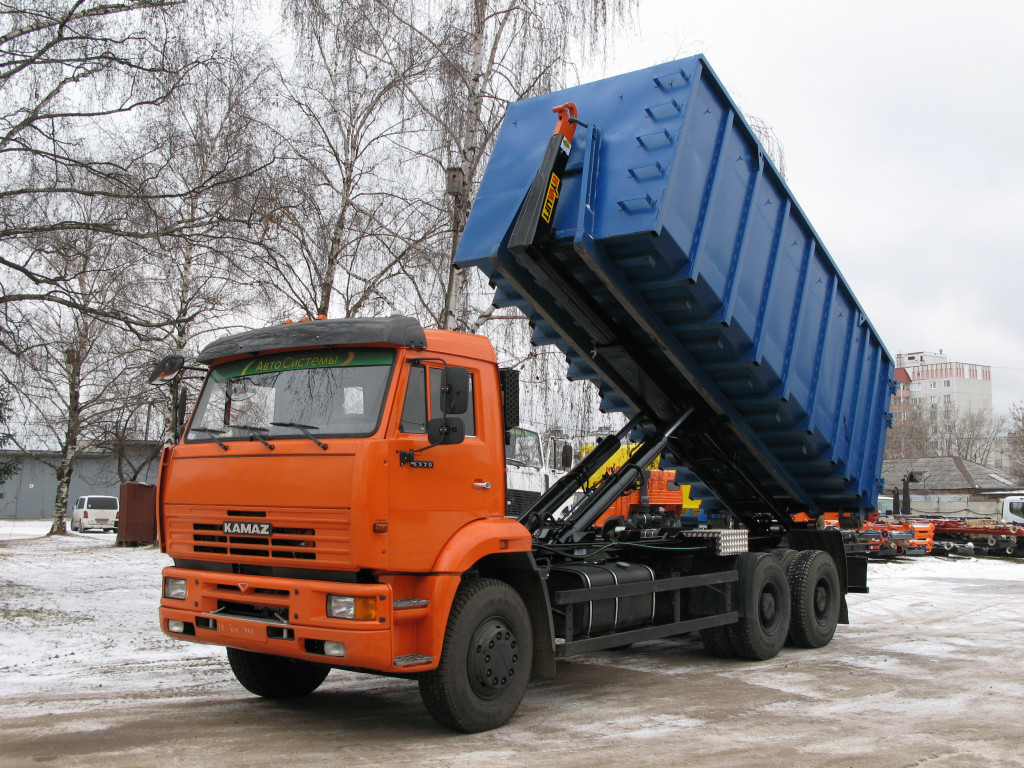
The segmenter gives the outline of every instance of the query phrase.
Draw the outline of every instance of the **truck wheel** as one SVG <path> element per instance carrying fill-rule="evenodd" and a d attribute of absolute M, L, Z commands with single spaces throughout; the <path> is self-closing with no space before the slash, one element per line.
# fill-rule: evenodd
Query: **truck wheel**
<path fill-rule="evenodd" d="M 774 657 L 784 646 L 789 629 L 791 604 L 788 581 L 779 559 L 768 553 L 745 553 L 738 556 L 736 565 L 739 572 L 739 600 L 742 607 L 740 620 L 729 627 L 729 634 L 738 656 L 751 660 L 762 660 Z"/>
<path fill-rule="evenodd" d="M 788 572 L 791 563 L 798 553 L 798 550 L 778 548 L 772 551 L 772 554 L 779 559 L 784 571 Z"/>
<path fill-rule="evenodd" d="M 713 656 L 720 658 L 734 658 L 738 655 L 735 647 L 731 639 L 728 626 L 718 626 L 707 629 L 699 630 L 700 639 L 706 650 Z"/>
<path fill-rule="evenodd" d="M 822 550 L 806 550 L 799 553 L 791 565 L 788 573 L 792 607 L 792 613 L 789 631 L 789 640 L 796 646 L 808 648 L 823 647 L 830 642 L 837 627 L 841 604 L 841 591 L 838 571 L 832 557 Z"/>
<path fill-rule="evenodd" d="M 422 700 L 433 718 L 439 723 L 454 730 L 471 733 L 497 728 L 507 722 L 518 708 L 525 693 L 531 670 L 533 646 L 531 625 L 526 608 L 518 594 L 504 582 L 482 578 L 463 581 L 455 597 L 447 625 L 439 667 L 419 678 L 419 688 Z"/>
<path fill-rule="evenodd" d="M 228 647 L 227 656 L 233 673 L 241 685 L 253 694 L 268 698 L 289 698 L 307 695 L 317 689 L 330 671 L 330 666 L 301 660 L 246 651 Z"/>

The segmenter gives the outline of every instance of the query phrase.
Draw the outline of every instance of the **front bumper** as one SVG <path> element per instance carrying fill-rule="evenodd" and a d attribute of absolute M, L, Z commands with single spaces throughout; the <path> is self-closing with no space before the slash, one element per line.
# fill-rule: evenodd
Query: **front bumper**
<path fill-rule="evenodd" d="M 413 653 L 396 654 L 396 628 L 422 619 L 426 606 L 407 607 L 408 601 L 401 601 L 397 611 L 389 583 L 359 584 L 344 582 L 298 580 L 200 571 L 172 567 L 164 569 L 163 578 L 183 579 L 187 586 L 185 600 L 162 597 L 159 613 L 162 630 L 171 637 L 352 668 L 392 673 L 423 672 L 436 666 L 436 659 Z M 371 620 L 338 619 L 327 615 L 326 607 L 328 594 L 374 599 L 377 617 Z M 329 646 L 337 653 L 339 643 L 344 645 L 344 656 L 328 655 L 324 649 Z M 181 622 L 176 631 L 171 630 L 168 622 Z"/>

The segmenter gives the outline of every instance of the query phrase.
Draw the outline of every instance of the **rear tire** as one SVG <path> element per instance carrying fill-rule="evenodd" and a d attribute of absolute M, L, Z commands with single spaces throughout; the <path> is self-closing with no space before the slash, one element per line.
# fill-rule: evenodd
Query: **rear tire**
<path fill-rule="evenodd" d="M 740 575 L 739 582 L 741 610 L 741 618 L 729 628 L 729 634 L 738 656 L 750 660 L 764 660 L 774 657 L 784 646 L 789 631 L 791 606 L 788 580 L 779 559 L 769 553 L 745 553 L 738 556 L 736 565 Z"/>
<path fill-rule="evenodd" d="M 228 647 L 227 656 L 233 673 L 240 684 L 253 694 L 267 698 L 291 698 L 307 695 L 317 689 L 323 682 L 330 670 L 330 666 L 301 660 L 246 651 Z"/>
<path fill-rule="evenodd" d="M 517 710 L 525 693 L 531 671 L 533 646 L 531 625 L 525 605 L 519 595 L 506 583 L 492 579 L 465 579 L 456 594 L 447 625 L 441 658 L 437 669 L 423 674 L 418 681 L 421 698 L 432 717 L 440 724 L 454 730 L 471 733 L 494 729 L 506 723 Z"/>
<path fill-rule="evenodd" d="M 799 553 L 790 566 L 788 575 L 792 604 L 789 639 L 793 645 L 808 648 L 823 647 L 831 641 L 837 627 L 842 599 L 838 570 L 833 559 L 828 553 L 818 550 L 806 550 Z"/>
<path fill-rule="evenodd" d="M 779 558 L 784 570 L 788 573 L 791 564 L 799 552 L 797 550 L 780 548 L 772 551 L 772 554 Z"/>

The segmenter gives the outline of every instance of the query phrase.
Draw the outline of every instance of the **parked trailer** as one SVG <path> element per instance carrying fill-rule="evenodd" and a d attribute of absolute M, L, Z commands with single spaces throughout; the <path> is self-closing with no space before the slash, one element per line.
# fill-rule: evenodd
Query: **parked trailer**
<path fill-rule="evenodd" d="M 934 547 L 928 550 L 934 554 L 987 555 L 998 557 L 1024 557 L 1024 495 L 1012 495 L 993 499 L 992 516 L 951 518 L 936 516 L 912 517 L 897 517 L 892 520 L 893 524 L 920 527 L 928 527 L 933 531 Z"/>
<path fill-rule="evenodd" d="M 944 552 L 958 554 L 988 555 L 1000 557 L 1018 557 L 1024 555 L 1024 497 L 1014 496 L 1003 500 L 1000 506 L 1000 516 L 996 519 L 971 518 L 959 519 L 927 519 L 934 526 L 936 543 Z"/>
<path fill-rule="evenodd" d="M 775 656 L 787 640 L 808 648 L 827 644 L 846 615 L 845 593 L 866 590 L 864 559 L 846 557 L 840 532 L 816 529 L 817 517 L 833 511 L 843 525 L 858 525 L 877 497 L 893 363 L 831 258 L 703 57 L 695 57 L 511 105 L 459 247 L 458 264 L 482 268 L 497 286 L 497 304 L 522 308 L 535 326 L 535 341 L 556 343 L 569 357 L 571 376 L 596 381 L 607 408 L 625 413 L 629 422 L 559 480 L 517 520 L 505 517 L 505 433 L 517 424 L 515 376 L 498 371 L 493 348 L 484 337 L 425 329 L 411 318 L 316 320 L 238 334 L 211 343 L 198 358 L 210 371 L 180 440 L 162 454 L 158 498 L 161 547 L 175 562 L 163 572 L 162 630 L 179 639 L 226 645 L 233 672 L 247 689 L 264 697 L 300 696 L 315 690 L 332 667 L 414 678 L 431 715 L 454 730 L 479 731 L 503 725 L 519 706 L 530 677 L 553 676 L 558 658 L 697 630 L 711 654 L 756 660 Z M 678 480 L 704 492 L 702 504 L 728 514 L 734 528 L 695 528 L 661 522 L 604 531 L 593 524 L 659 455 L 679 467 Z M 583 485 L 631 435 L 641 443 L 614 475 L 578 496 Z M 183 360 L 165 359 L 153 379 L 175 382 Z"/>

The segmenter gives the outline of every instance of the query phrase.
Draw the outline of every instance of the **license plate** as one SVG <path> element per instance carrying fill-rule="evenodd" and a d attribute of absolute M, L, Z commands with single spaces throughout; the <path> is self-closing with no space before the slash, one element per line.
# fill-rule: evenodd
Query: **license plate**
<path fill-rule="evenodd" d="M 266 643 L 267 635 L 265 625 L 217 617 L 217 632 L 226 638 L 232 638 L 255 642 Z"/>

